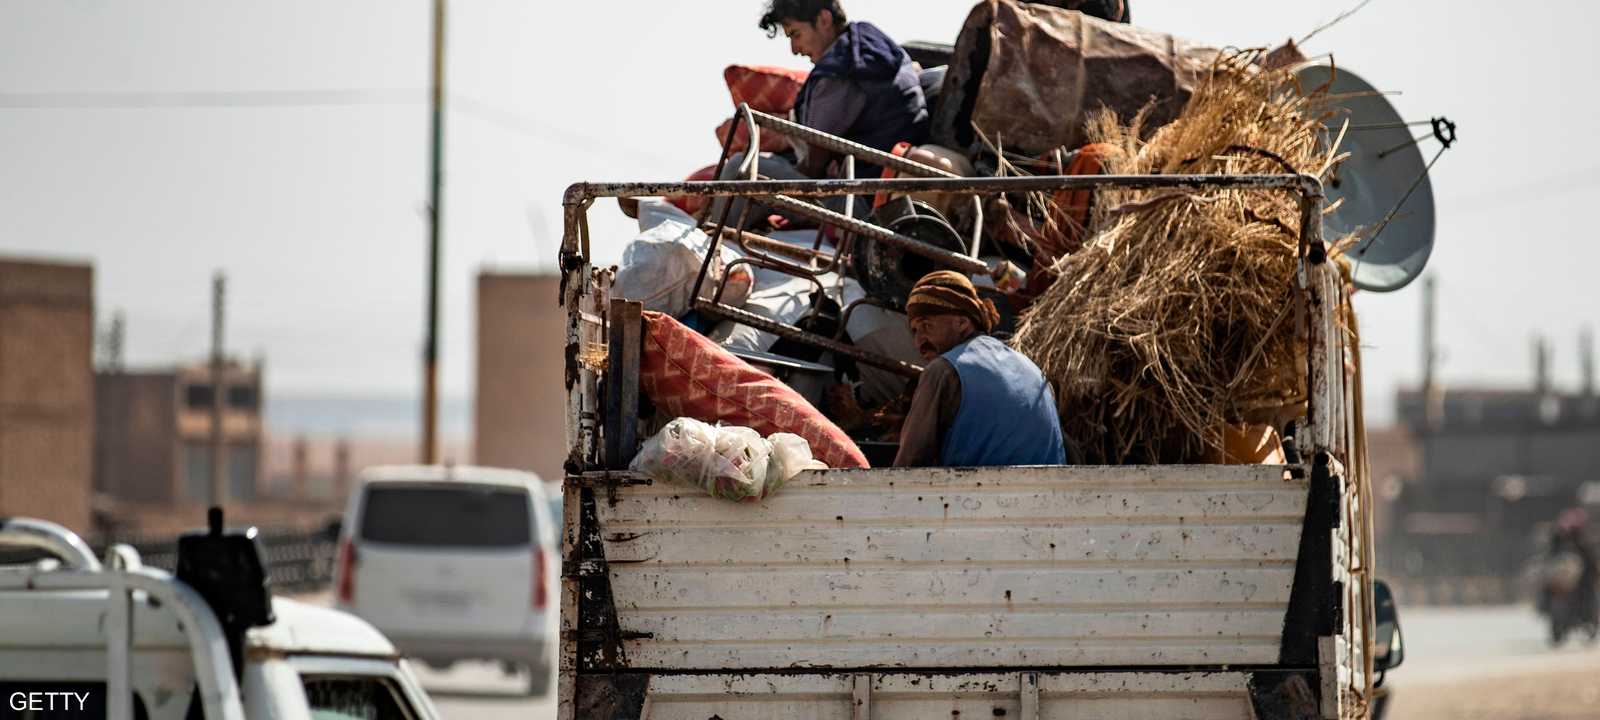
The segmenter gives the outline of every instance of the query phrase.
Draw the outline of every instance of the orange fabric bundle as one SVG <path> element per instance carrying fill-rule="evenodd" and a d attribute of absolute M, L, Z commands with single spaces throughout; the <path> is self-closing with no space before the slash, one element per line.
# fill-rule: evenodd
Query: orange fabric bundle
<path fill-rule="evenodd" d="M 1081 248 L 1084 240 L 1093 204 L 1094 190 L 1061 190 L 1052 194 L 1051 222 L 1034 235 L 1033 271 L 1029 278 L 1024 294 L 1033 298 L 1043 293 L 1056 279 L 1051 269 L 1058 259 Z M 1096 142 L 1079 148 L 1063 170 L 1065 175 L 1098 175 L 1104 172 L 1107 159 L 1119 150 L 1115 146 Z"/>
<path fill-rule="evenodd" d="M 748 427 L 764 436 L 782 432 L 800 436 L 808 442 L 813 456 L 833 468 L 865 468 L 870 466 L 861 451 L 843 431 L 795 391 L 772 376 L 753 367 L 694 330 L 661 313 L 644 312 L 645 332 L 640 365 L 640 386 L 659 410 L 671 417 L 689 417 L 706 422 Z"/>
<path fill-rule="evenodd" d="M 808 76 L 808 71 L 772 66 L 729 65 L 723 73 L 735 107 L 747 103 L 752 109 L 767 113 L 780 114 L 789 112 L 795 105 L 798 95 Z"/>
<path fill-rule="evenodd" d="M 734 105 L 748 104 L 753 110 L 776 115 L 785 115 L 793 109 L 800 91 L 809 75 L 808 71 L 772 66 L 730 65 L 724 70 L 724 78 Z M 719 124 L 716 135 L 719 146 L 723 142 L 730 124 L 738 123 L 732 143 L 731 152 L 745 152 L 749 146 L 748 131 L 737 116 Z M 790 147 L 787 139 L 774 133 L 762 133 L 759 152 L 782 152 Z"/>
<path fill-rule="evenodd" d="M 696 215 L 709 201 L 703 196 L 674 195 L 665 197 L 666 201 L 691 215 Z M 715 165 L 709 165 L 696 171 L 684 179 L 689 182 L 715 180 Z"/>

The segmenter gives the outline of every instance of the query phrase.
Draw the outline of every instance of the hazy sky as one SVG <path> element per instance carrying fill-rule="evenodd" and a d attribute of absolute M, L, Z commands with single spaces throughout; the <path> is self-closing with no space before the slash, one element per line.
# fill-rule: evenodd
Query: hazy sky
<path fill-rule="evenodd" d="M 130 364 L 160 364 L 206 352 L 210 280 L 217 267 L 229 275 L 230 347 L 267 358 L 269 386 L 277 392 L 415 394 L 419 376 L 426 238 L 430 2 L 423 0 L 143 0 L 0 0 L 0 253 L 93 260 L 99 315 L 125 311 Z M 1553 337 L 1557 382 L 1575 385 L 1577 328 L 1597 320 L 1600 290 L 1591 273 L 1600 257 L 1588 223 L 1600 157 L 1591 131 L 1597 103 L 1588 85 L 1600 59 L 1592 37 L 1600 6 L 1579 0 L 1524 3 L 1487 12 L 1457 0 L 1379 0 L 1308 44 L 1388 90 L 1407 119 L 1446 114 L 1460 123 L 1461 144 L 1442 159 L 1433 176 L 1440 225 L 1431 270 L 1439 277 L 1444 378 L 1453 381 L 1527 383 L 1530 335 L 1537 331 Z M 552 268 L 558 240 L 561 190 L 574 180 L 673 180 L 716 158 L 712 128 L 732 111 L 720 70 L 732 62 L 806 65 L 755 27 L 761 2 L 452 0 L 449 30 L 443 370 L 447 394 L 471 393 L 472 278 L 481 267 Z M 1258 46 L 1300 36 L 1354 4 L 1354 0 L 1132 0 L 1140 25 L 1219 45 Z M 1377 421 L 1392 417 L 1392 391 L 1418 376 L 1419 293 L 1416 285 L 1396 294 L 1361 298 L 1369 406 Z M 971 0 L 847 0 L 851 17 L 872 20 L 898 39 L 953 40 Z M 594 208 L 597 260 L 614 263 L 633 228 L 608 202 Z"/>

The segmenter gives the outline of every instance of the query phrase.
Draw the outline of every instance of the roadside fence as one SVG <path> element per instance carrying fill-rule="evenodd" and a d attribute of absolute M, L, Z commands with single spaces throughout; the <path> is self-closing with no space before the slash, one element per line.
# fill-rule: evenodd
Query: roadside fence
<path fill-rule="evenodd" d="M 337 533 L 332 527 L 316 530 L 259 530 L 259 536 L 269 567 L 268 571 L 273 590 L 279 593 L 303 593 L 321 590 L 331 584 L 337 552 Z M 91 546 L 98 557 L 104 557 L 106 548 L 112 543 L 129 544 L 137 550 L 143 564 L 172 572 L 177 568 L 177 535 L 153 537 L 118 537 L 101 540 Z"/>

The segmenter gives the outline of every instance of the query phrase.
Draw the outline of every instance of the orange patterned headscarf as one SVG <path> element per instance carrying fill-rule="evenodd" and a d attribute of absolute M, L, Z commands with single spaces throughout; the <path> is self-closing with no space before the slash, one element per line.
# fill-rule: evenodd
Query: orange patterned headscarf
<path fill-rule="evenodd" d="M 940 270 L 928 274 L 918 281 L 911 292 L 907 302 L 906 312 L 909 317 L 940 315 L 959 315 L 969 317 L 980 332 L 989 333 L 999 321 L 999 316 L 992 302 L 978 296 L 976 288 L 966 276 L 951 270 Z"/>

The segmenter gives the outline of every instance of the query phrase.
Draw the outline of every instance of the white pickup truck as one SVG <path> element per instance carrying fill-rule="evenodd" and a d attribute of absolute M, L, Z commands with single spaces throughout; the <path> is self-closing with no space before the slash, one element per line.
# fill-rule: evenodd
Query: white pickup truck
<path fill-rule="evenodd" d="M 559 717 L 670 720 L 993 718 L 1366 718 L 1379 711 L 1381 672 L 1399 661 L 1398 630 L 1387 593 L 1372 576 L 1370 494 L 1353 368 L 1358 359 L 1337 319 L 1348 292 L 1320 237 L 1321 184 L 1307 175 L 1135 176 L 578 184 L 567 190 L 561 262 L 567 333 L 570 453 L 565 480 Z M 625 471 L 638 438 L 638 308 L 608 296 L 609 271 L 592 267 L 586 213 L 596 198 L 694 194 L 709 197 L 816 197 L 883 192 L 1049 192 L 1107 184 L 1201 192 L 1212 186 L 1245 186 L 1297 195 L 1306 221 L 1295 301 L 1310 350 L 1304 366 L 1311 394 L 1287 464 L 833 470 L 804 473 L 762 503 L 729 504 L 694 488 L 664 485 Z M 695 306 L 776 334 L 796 331 L 701 300 Z M 929 173 L 873 156 L 906 175 Z"/>
<path fill-rule="evenodd" d="M 345 613 L 270 596 L 253 533 L 221 533 L 219 512 L 212 532 L 181 541 L 178 573 L 192 584 L 157 569 L 142 567 L 132 547 L 112 546 L 104 567 L 77 535 L 51 522 L 0 517 L 0 551 L 35 553 L 44 557 L 0 568 L 0 697 L 0 717 L 249 720 L 349 717 L 389 720 L 432 720 L 437 717 L 431 702 L 392 645 L 367 623 Z"/>

